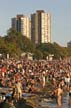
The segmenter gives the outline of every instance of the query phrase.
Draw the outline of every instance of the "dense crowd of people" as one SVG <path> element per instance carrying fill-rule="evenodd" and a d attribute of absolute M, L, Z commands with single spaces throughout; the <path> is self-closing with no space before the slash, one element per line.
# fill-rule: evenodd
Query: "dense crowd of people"
<path fill-rule="evenodd" d="M 62 103 L 61 103 L 63 90 L 64 86 L 65 88 L 66 86 L 69 91 L 70 94 L 71 90 L 71 86 L 70 88 L 71 78 L 71 58 L 69 57 L 70 58 L 66 58 L 62 60 L 54 60 L 50 61 L 44 60 L 33 60 L 21 59 L 17 60 L 13 58 L 7 59 L 0 59 L 0 88 L 11 88 L 11 90 L 9 90 L 10 95 L 11 93 L 12 99 L 10 99 L 3 99 L 7 101 L 8 100 L 10 101 L 11 100 L 11 103 L 13 103 L 13 100 L 17 101 L 21 99 L 22 98 L 22 94 L 25 93 L 35 93 L 40 92 L 41 89 L 45 87 L 47 82 L 50 81 L 53 85 L 55 89 L 54 88 L 55 92 L 57 89 L 58 93 L 57 91 L 58 101 L 57 99 L 58 103 L 58 108 L 61 108 Z M 70 95 L 69 104 L 71 104 L 71 93 Z M 2 91 L 0 91 L 0 93 L 4 92 L 5 94 L 4 90 Z M 0 101 L 2 102 L 1 98 Z M 10 107 L 13 108 L 15 107 Z"/>

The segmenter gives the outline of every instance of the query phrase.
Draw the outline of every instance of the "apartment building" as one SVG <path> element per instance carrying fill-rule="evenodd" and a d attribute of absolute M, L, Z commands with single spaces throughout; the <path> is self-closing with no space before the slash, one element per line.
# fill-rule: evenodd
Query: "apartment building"
<path fill-rule="evenodd" d="M 29 18 L 23 15 L 18 15 L 14 18 L 12 18 L 11 22 L 12 20 L 11 24 L 12 28 L 17 30 L 19 32 L 24 36 L 25 36 L 30 39 L 31 37 L 31 23 Z"/>
<path fill-rule="evenodd" d="M 49 13 L 48 14 L 42 10 L 37 10 L 36 13 L 32 14 L 31 15 L 31 38 L 32 42 L 36 44 L 45 43 L 51 42 L 51 17 Z"/>

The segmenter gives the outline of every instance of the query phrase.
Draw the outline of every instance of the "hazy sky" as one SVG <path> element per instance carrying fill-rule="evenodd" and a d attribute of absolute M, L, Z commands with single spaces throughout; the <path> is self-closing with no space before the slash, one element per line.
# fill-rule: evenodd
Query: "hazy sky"
<path fill-rule="evenodd" d="M 11 27 L 11 18 L 16 16 L 18 14 L 22 14 L 30 17 L 31 12 L 32 13 L 35 13 L 37 9 L 38 10 L 44 10 L 46 12 L 51 14 L 51 38 L 52 42 L 56 42 L 61 45 L 64 46 L 66 46 L 67 42 L 71 40 L 71 0 L 0 0 L 0 35 L 2 35 L 2 36 L 6 34 L 8 29 Z"/>

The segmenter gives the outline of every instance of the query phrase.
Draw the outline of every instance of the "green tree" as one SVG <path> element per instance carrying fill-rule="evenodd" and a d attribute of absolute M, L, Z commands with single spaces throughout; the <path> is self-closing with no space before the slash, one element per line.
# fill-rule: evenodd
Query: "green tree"
<path fill-rule="evenodd" d="M 42 59 L 43 59 L 43 53 L 39 50 L 35 50 L 34 57 L 34 59 L 39 59 L 37 60 Z"/>
<path fill-rule="evenodd" d="M 9 29 L 7 33 L 7 36 L 4 37 L 4 39 L 7 45 L 8 48 L 9 46 L 8 51 L 12 54 L 13 53 L 17 54 L 16 53 L 19 55 L 18 53 L 21 52 L 21 53 L 24 52 L 29 52 L 33 53 L 35 50 L 35 46 L 27 37 L 22 35 L 22 34 L 17 32 L 17 31 L 13 29 Z M 9 44 L 9 45 L 8 46 L 8 44 Z M 12 50 L 13 50 L 13 51 L 12 52 Z M 18 52 L 18 50 L 19 50 L 19 51 Z"/>
<path fill-rule="evenodd" d="M 4 37 L 0 37 L 0 53 L 4 55 L 8 54 L 7 53 L 7 47 L 3 38 Z"/>

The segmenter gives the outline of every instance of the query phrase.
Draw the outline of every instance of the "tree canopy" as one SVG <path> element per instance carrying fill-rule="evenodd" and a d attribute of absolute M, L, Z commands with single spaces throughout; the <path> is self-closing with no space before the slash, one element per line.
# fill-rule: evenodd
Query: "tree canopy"
<path fill-rule="evenodd" d="M 11 57 L 15 56 L 13 57 L 19 56 L 22 54 L 20 53 L 26 52 L 26 53 L 28 52 L 33 53 L 34 57 L 34 58 L 39 59 L 46 59 L 46 58 L 49 54 L 53 54 L 55 56 L 53 57 L 57 59 L 61 57 L 62 58 L 69 56 L 71 56 L 71 47 L 63 47 L 56 43 L 57 42 L 51 43 L 44 43 L 36 45 L 32 43 L 30 39 L 29 39 L 25 36 L 24 36 L 20 33 L 13 29 L 9 29 L 6 36 L 2 37 L 0 35 L 0 53 L 4 54 L 5 55 L 9 53 Z"/>

